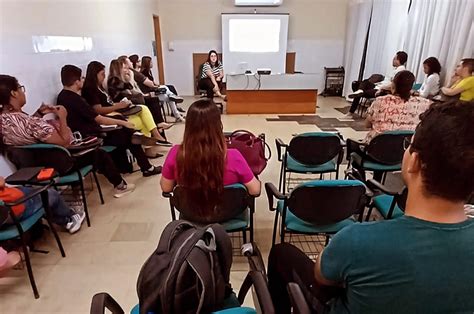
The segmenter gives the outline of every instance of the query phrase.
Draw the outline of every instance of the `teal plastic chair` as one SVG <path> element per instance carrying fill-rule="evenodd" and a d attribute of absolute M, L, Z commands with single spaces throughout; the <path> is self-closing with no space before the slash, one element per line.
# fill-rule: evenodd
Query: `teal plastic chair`
<path fill-rule="evenodd" d="M 421 88 L 422 84 L 423 83 L 414 83 L 412 89 L 412 90 L 417 91 Z"/>
<path fill-rule="evenodd" d="M 84 179 L 87 175 L 92 174 L 100 197 L 101 204 L 105 204 L 100 184 L 95 170 L 92 165 L 87 165 L 80 168 L 75 167 L 75 158 L 91 152 L 96 149 L 100 149 L 99 147 L 87 149 L 80 151 L 73 155 L 70 151 L 59 145 L 40 143 L 28 145 L 9 147 L 7 151 L 8 158 L 18 169 L 26 167 L 41 166 L 54 168 L 59 175 L 54 182 L 54 186 L 67 186 L 79 184 L 81 192 L 81 196 L 83 201 L 87 224 L 90 228 L 90 221 L 84 185 Z M 108 147 L 105 149 L 113 149 Z"/>
<path fill-rule="evenodd" d="M 376 178 L 383 183 L 387 172 L 400 171 L 404 153 L 403 143 L 406 139 L 410 139 L 413 135 L 415 131 L 403 130 L 399 130 L 397 131 L 388 131 L 375 136 L 368 144 L 363 142 L 350 139 L 347 139 L 347 150 L 348 168 L 351 166 L 358 170 L 362 176 L 365 183 L 366 177 L 365 172 L 370 171 L 380 174 L 383 178 Z"/>
<path fill-rule="evenodd" d="M 196 223 L 206 224 L 215 223 L 219 223 L 224 226 L 225 230 L 229 233 L 242 232 L 243 242 L 247 243 L 247 232 L 249 232 L 251 243 L 254 238 L 253 217 L 255 210 L 255 196 L 249 195 L 245 186 L 241 184 L 232 184 L 224 187 L 222 201 L 216 206 L 215 213 L 212 217 L 201 217 L 198 213 L 199 204 L 192 204 L 186 197 L 187 193 L 186 188 L 178 185 L 174 189 L 172 193 L 163 193 L 163 196 L 170 198 L 170 205 L 172 220 L 176 220 L 176 209 L 180 214 L 180 218 Z"/>
<path fill-rule="evenodd" d="M 366 217 L 366 221 L 369 221 L 373 208 L 377 209 L 377 210 L 381 215 L 384 219 L 393 219 L 398 218 L 404 215 L 408 191 L 406 187 L 404 187 L 399 191 L 391 190 L 377 181 L 375 180 L 371 179 L 366 182 L 368 187 L 374 194 L 371 203 L 369 206 L 368 212 Z"/>
<path fill-rule="evenodd" d="M 265 188 L 268 199 L 269 206 L 269 210 L 275 212 L 275 216 L 272 240 L 272 245 L 275 245 L 278 222 L 280 219 L 280 243 L 285 242 L 285 235 L 288 233 L 294 234 L 317 235 L 326 235 L 326 245 L 330 236 L 336 233 L 342 229 L 355 223 L 352 217 L 355 214 L 359 214 L 359 221 L 362 221 L 363 210 L 368 202 L 365 185 L 361 182 L 357 180 L 315 180 L 298 185 L 289 195 L 285 195 L 279 192 L 272 183 L 266 183 Z M 274 198 L 278 200 L 274 207 Z"/>
<path fill-rule="evenodd" d="M 40 297 L 34 277 L 28 250 L 28 245 L 25 233 L 28 231 L 43 218 L 45 218 L 54 236 L 62 256 L 62 258 L 66 256 L 58 234 L 50 219 L 51 215 L 49 209 L 48 195 L 47 190 L 52 184 L 49 184 L 44 186 L 33 189 L 31 193 L 16 201 L 7 203 L 0 200 L 0 216 L 5 217 L 9 216 L 13 222 L 13 225 L 0 224 L 0 242 L 11 240 L 20 240 L 26 264 L 28 275 L 35 299 Z M 11 209 L 12 207 L 23 203 L 37 195 L 41 195 L 43 207 L 30 216 L 24 219 L 18 218 Z"/>
<path fill-rule="evenodd" d="M 336 180 L 338 177 L 339 167 L 343 158 L 343 148 L 344 144 L 339 134 L 324 132 L 308 132 L 296 136 L 292 138 L 289 144 L 285 144 L 281 139 L 277 138 L 276 143 L 278 158 L 281 164 L 279 183 L 279 188 L 280 192 L 285 193 L 287 185 L 289 185 L 289 173 L 310 174 L 320 174 L 322 179 L 323 173 L 335 173 Z"/>

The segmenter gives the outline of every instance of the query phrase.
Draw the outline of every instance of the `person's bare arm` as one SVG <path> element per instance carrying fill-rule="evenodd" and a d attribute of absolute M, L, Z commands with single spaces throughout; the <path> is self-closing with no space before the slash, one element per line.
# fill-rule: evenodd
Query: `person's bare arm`
<path fill-rule="evenodd" d="M 343 283 L 333 281 L 326 279 L 322 273 L 321 268 L 321 258 L 323 254 L 324 249 L 318 256 L 318 257 L 315 264 L 314 272 L 317 283 L 318 282 L 323 285 L 331 286 L 335 286 L 342 287 L 343 285 Z"/>
<path fill-rule="evenodd" d="M 161 176 L 160 185 L 163 192 L 168 193 L 173 191 L 174 187 L 176 184 L 175 180 L 166 179 L 165 177 Z"/>
<path fill-rule="evenodd" d="M 49 112 L 53 112 L 57 115 L 59 122 L 59 130 L 54 129 L 51 135 L 44 141 L 45 143 L 59 145 L 65 147 L 69 146 L 72 132 L 71 131 L 67 124 L 67 110 L 62 106 L 49 106 Z"/>
<path fill-rule="evenodd" d="M 96 122 L 101 125 L 117 125 L 125 127 L 130 129 L 134 129 L 134 124 L 130 122 L 122 120 L 104 116 L 100 115 L 98 115 L 95 119 Z"/>
<path fill-rule="evenodd" d="M 152 88 L 156 88 L 157 86 L 154 82 L 147 78 L 146 78 L 144 82 L 142 83 L 146 86 Z"/>
<path fill-rule="evenodd" d="M 206 73 L 206 74 L 211 80 L 215 87 L 218 88 L 218 84 L 215 77 L 212 72 L 211 70 L 207 70 Z"/>
<path fill-rule="evenodd" d="M 371 128 L 372 126 L 372 118 L 371 116 L 367 116 L 367 117 L 365 121 L 365 127 L 367 128 Z"/>
<path fill-rule="evenodd" d="M 464 90 L 464 88 L 462 87 L 450 88 L 446 87 L 442 87 L 442 89 L 441 90 L 444 95 L 449 96 L 454 96 L 459 94 L 463 92 Z"/>
<path fill-rule="evenodd" d="M 261 182 L 257 179 L 255 177 L 249 182 L 244 184 L 246 187 L 249 194 L 250 195 L 256 196 L 260 195 L 261 191 Z"/>

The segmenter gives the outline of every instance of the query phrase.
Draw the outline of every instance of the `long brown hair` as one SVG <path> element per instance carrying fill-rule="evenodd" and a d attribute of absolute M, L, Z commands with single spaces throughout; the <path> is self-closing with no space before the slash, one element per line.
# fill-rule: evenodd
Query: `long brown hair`
<path fill-rule="evenodd" d="M 197 205 L 196 209 L 201 215 L 206 216 L 210 215 L 219 201 L 223 188 L 223 181 L 226 153 L 226 144 L 222 129 L 222 125 L 220 113 L 217 107 L 211 100 L 203 99 L 195 102 L 191 105 L 187 113 L 183 142 L 178 152 L 177 158 L 178 176 L 178 181 L 181 186 L 185 187 L 188 192 L 187 196 L 191 203 Z"/>
<path fill-rule="evenodd" d="M 141 73 L 146 74 L 144 75 L 149 75 L 151 72 L 151 66 L 152 58 L 148 56 L 143 56 L 141 62 Z"/>

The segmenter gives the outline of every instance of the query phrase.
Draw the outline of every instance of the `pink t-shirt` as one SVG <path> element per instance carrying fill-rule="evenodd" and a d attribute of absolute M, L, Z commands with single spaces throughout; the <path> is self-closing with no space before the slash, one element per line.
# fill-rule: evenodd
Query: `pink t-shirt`
<path fill-rule="evenodd" d="M 255 177 L 251 170 L 246 161 L 239 151 L 235 149 L 228 149 L 227 151 L 223 182 L 225 186 L 237 183 L 245 184 L 251 181 Z M 165 161 L 162 171 L 162 176 L 167 179 L 176 181 L 178 176 L 177 161 L 177 155 L 180 145 L 174 145 L 170 150 Z"/>

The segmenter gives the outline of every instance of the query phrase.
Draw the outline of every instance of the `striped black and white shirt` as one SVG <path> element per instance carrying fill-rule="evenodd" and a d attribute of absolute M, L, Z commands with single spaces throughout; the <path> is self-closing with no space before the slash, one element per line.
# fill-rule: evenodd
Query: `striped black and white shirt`
<path fill-rule="evenodd" d="M 219 61 L 217 65 L 218 66 L 212 67 L 209 63 L 209 62 L 204 63 L 202 68 L 201 77 L 199 78 L 206 78 L 207 76 L 206 72 L 210 70 L 213 73 L 214 77 L 218 77 L 223 69 L 223 66 L 221 62 Z"/>

